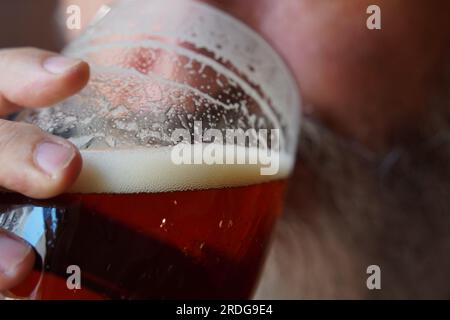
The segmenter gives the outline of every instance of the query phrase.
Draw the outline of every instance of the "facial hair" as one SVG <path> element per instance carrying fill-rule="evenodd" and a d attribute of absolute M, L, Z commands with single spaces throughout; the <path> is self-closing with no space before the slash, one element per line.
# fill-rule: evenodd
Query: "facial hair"
<path fill-rule="evenodd" d="M 273 242 L 255 298 L 266 299 L 352 299 L 356 298 L 381 299 L 409 299 L 450 298 L 450 99 L 448 78 L 442 91 L 430 101 L 430 111 L 427 117 L 415 130 L 404 132 L 404 138 L 400 139 L 386 152 L 372 152 L 362 146 L 338 136 L 311 118 L 304 118 L 296 166 L 286 198 L 286 210 L 274 233 Z M 369 285 L 373 265 L 379 267 L 379 289 Z"/>

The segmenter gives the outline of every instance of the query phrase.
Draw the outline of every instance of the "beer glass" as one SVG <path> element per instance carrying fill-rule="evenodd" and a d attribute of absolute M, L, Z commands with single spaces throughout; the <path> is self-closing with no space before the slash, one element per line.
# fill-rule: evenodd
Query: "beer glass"
<path fill-rule="evenodd" d="M 273 226 L 282 211 L 284 187 L 293 165 L 300 119 L 300 101 L 295 81 L 282 59 L 260 36 L 241 22 L 213 7 L 200 2 L 190 1 L 131 0 L 117 2 L 110 8 L 76 40 L 64 50 L 64 54 L 87 61 L 91 68 L 91 78 L 86 88 L 76 95 L 62 102 L 44 109 L 23 111 L 16 120 L 34 124 L 51 133 L 68 139 L 80 149 L 83 160 L 83 169 L 76 183 L 67 193 L 50 200 L 34 200 L 12 193 L 0 193 L 0 226 L 28 241 L 35 249 L 38 259 L 33 272 L 22 285 L 5 294 L 8 298 L 44 299 L 250 299 L 261 271 Z"/>

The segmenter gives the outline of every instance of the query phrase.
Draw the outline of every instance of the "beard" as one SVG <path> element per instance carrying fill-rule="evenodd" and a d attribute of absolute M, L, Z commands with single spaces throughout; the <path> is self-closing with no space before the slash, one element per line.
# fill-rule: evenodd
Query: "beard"
<path fill-rule="evenodd" d="M 356 143 L 345 140 L 310 118 L 304 118 L 296 166 L 287 195 L 285 212 L 274 233 L 273 242 L 255 298 L 264 299 L 353 299 L 358 298 L 379 299 L 409 299 L 450 298 L 450 176 L 450 99 L 448 78 L 441 93 L 433 96 L 427 117 L 415 128 L 401 133 L 397 138 L 397 142 L 386 152 L 373 152 Z M 367 269 L 370 265 L 377 265 L 380 269 L 381 290 L 369 290 L 366 283 L 370 275 Z"/>

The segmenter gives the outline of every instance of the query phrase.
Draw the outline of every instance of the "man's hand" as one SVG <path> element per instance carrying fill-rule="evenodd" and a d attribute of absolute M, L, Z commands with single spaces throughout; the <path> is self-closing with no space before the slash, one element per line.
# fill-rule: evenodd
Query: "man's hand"
<path fill-rule="evenodd" d="M 50 198 L 61 193 L 74 182 L 81 169 L 81 157 L 76 147 L 64 139 L 47 134 L 38 128 L 28 124 L 12 122 L 0 119 L 0 187 L 34 198 Z M 89 76 L 89 67 L 85 62 L 68 58 L 49 52 L 32 48 L 0 49 L 0 117 L 18 110 L 22 107 L 29 108 L 48 106 L 72 95 L 79 91 L 87 83 Z M 8 290 L 21 282 L 34 265 L 34 253 L 30 246 L 16 237 L 0 230 L 0 291 Z"/>

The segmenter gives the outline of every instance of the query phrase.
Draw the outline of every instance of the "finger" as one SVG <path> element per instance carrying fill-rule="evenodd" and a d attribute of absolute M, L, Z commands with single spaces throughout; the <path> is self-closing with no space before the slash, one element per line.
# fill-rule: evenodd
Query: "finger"
<path fill-rule="evenodd" d="M 82 89 L 87 83 L 89 76 L 89 68 L 88 64 L 80 60 L 66 57 L 50 52 L 33 48 L 19 48 L 15 49 L 6 49 L 0 50 L 0 69 L 2 72 L 0 76 L 0 116 L 14 111 L 19 107 L 41 107 L 50 105 L 70 96 Z"/>
<path fill-rule="evenodd" d="M 66 140 L 46 133 L 34 126 L 29 124 L 12 122 L 0 120 L 0 186 L 7 189 L 20 193 L 32 198 L 49 198 L 57 195 L 65 191 L 75 180 L 81 169 L 81 157 L 76 147 Z"/>
<path fill-rule="evenodd" d="M 22 282 L 33 268 L 35 260 L 35 254 L 31 247 L 24 241 L 12 234 L 0 229 L 0 292 L 14 288 L 16 286 Z"/>

